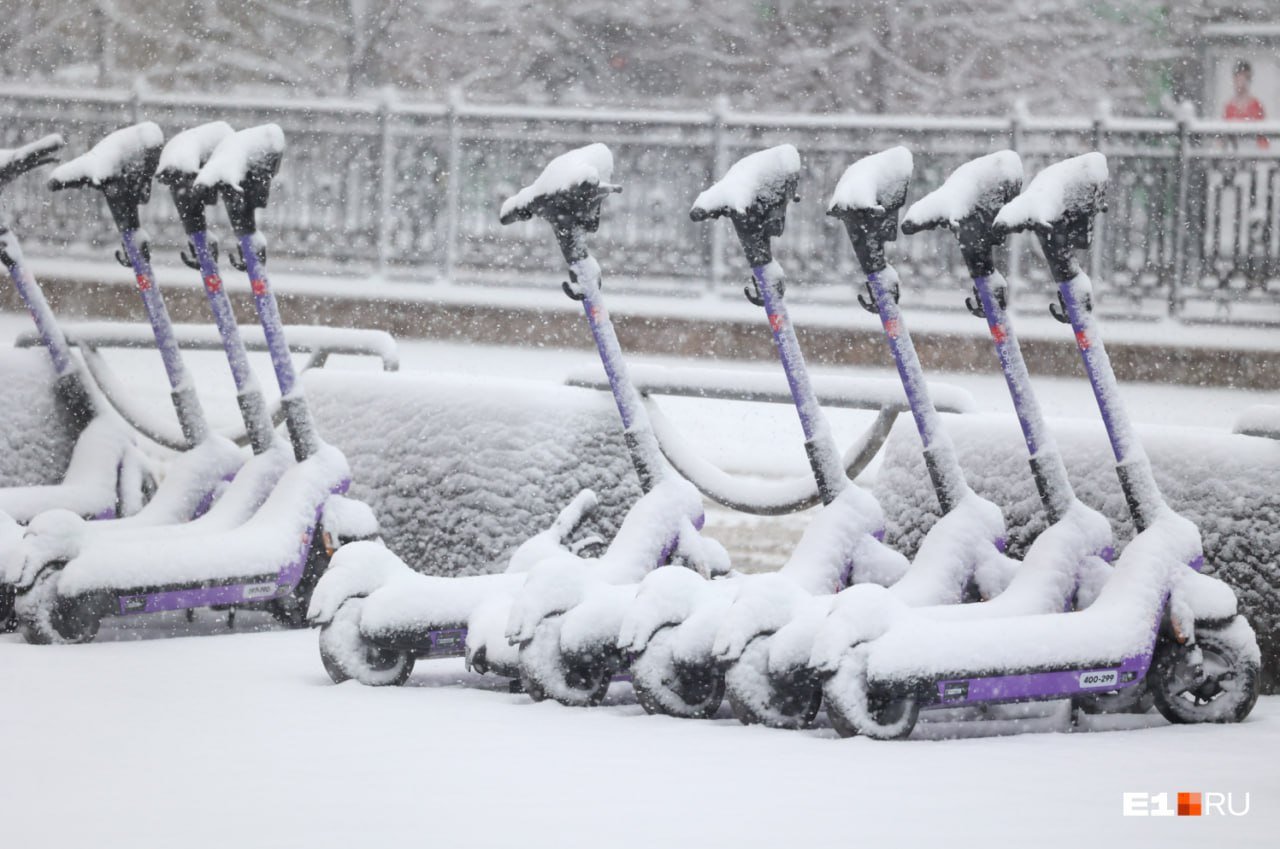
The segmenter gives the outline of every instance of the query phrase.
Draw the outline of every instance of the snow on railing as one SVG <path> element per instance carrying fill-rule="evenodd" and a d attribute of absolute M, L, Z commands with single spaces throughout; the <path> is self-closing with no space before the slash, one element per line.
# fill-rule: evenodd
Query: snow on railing
<path fill-rule="evenodd" d="M 736 293 L 744 270 L 726 227 L 697 227 L 686 216 L 691 199 L 745 153 L 789 140 L 800 149 L 805 170 L 779 251 L 785 251 L 797 297 L 850 302 L 860 276 L 852 253 L 820 204 L 853 159 L 901 143 L 916 154 L 912 199 L 934 189 L 960 162 L 1005 147 L 1019 151 L 1031 175 L 1053 160 L 1097 148 L 1111 159 L 1112 186 L 1089 266 L 1102 307 L 1110 312 L 1280 322 L 1280 124 L 1111 116 L 1104 108 L 1094 116 L 1044 118 L 1017 109 L 1006 116 L 968 117 L 762 113 L 738 112 L 721 100 L 706 110 L 602 109 L 398 101 L 389 95 L 366 99 L 307 99 L 64 89 L 0 85 L 0 148 L 51 131 L 63 132 L 73 153 L 128 122 L 153 119 L 170 134 L 207 120 L 223 119 L 240 128 L 270 121 L 282 126 L 290 145 L 264 221 L 273 263 L 283 271 L 363 270 L 386 277 L 525 285 L 555 272 L 554 243 L 536 222 L 499 230 L 496 211 L 501 200 L 529 181 L 549 156 L 595 140 L 611 145 L 625 192 L 608 200 L 598 243 L 618 285 L 677 296 Z M 106 210 L 48 194 L 37 179 L 13 186 L 5 210 L 34 252 L 53 249 L 63 256 L 102 257 L 115 240 Z M 953 237 L 933 232 L 897 240 L 891 251 L 915 304 L 955 307 L 962 296 L 964 271 Z M 1017 304 L 1031 308 L 1047 302 L 1051 282 L 1032 239 L 1022 236 L 1002 253 Z M 157 193 L 145 215 L 156 251 L 176 254 L 184 239 L 167 193 Z"/>

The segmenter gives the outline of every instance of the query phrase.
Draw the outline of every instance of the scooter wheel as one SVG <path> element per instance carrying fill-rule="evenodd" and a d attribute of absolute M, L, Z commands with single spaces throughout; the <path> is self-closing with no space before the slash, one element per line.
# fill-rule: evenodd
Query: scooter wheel
<path fill-rule="evenodd" d="M 57 591 L 57 568 L 48 568 L 41 572 L 27 590 L 16 595 L 14 607 L 19 629 L 29 644 L 77 644 L 90 642 L 97 636 L 102 616 L 99 601 L 91 595 L 60 597 Z"/>
<path fill-rule="evenodd" d="M 1197 628 L 1194 645 L 1183 645 L 1165 637 L 1158 641 L 1149 678 L 1155 705 L 1160 714 L 1171 723 L 1183 724 L 1212 722 L 1221 723 L 1242 721 L 1251 711 L 1258 697 L 1259 665 L 1245 646 L 1232 639 L 1228 629 Z"/>
<path fill-rule="evenodd" d="M 561 650 L 560 641 L 561 616 L 553 616 L 539 623 L 532 637 L 521 645 L 519 655 L 519 677 L 524 690 L 535 702 L 550 698 L 566 706 L 583 707 L 599 705 L 606 695 L 612 679 L 612 665 L 599 658 L 567 658 Z"/>
<path fill-rule="evenodd" d="M 725 673 L 726 694 L 736 718 L 744 724 L 758 724 L 781 729 L 799 729 L 811 725 L 819 713 L 822 703 L 822 691 L 816 679 L 806 670 L 800 673 L 779 677 L 770 673 L 767 666 L 769 642 L 766 637 L 756 637 L 747 646 L 740 657 Z"/>
<path fill-rule="evenodd" d="M 692 667 L 676 663 L 673 654 L 674 628 L 666 627 L 654 634 L 643 651 L 631 664 L 632 682 L 637 699 L 647 713 L 675 716 L 683 718 L 710 718 L 716 714 L 724 698 L 725 684 L 724 674 L 711 663 Z"/>
<path fill-rule="evenodd" d="M 865 669 L 865 650 L 856 649 L 824 686 L 827 715 L 833 727 L 841 737 L 864 736 L 874 739 L 886 740 L 907 738 L 914 728 L 919 716 L 919 703 L 915 697 L 891 696 L 869 692 Z"/>
<path fill-rule="evenodd" d="M 415 659 L 411 652 L 376 645 L 363 636 L 359 627 L 363 599 L 353 598 L 343 603 L 330 622 L 321 627 L 319 639 L 320 656 L 325 669 L 335 684 L 353 679 L 367 686 L 398 686 L 405 683 L 413 671 Z"/>
<path fill-rule="evenodd" d="M 13 632 L 17 627 L 17 622 L 14 610 L 14 595 L 12 587 L 0 587 L 0 634 Z"/>

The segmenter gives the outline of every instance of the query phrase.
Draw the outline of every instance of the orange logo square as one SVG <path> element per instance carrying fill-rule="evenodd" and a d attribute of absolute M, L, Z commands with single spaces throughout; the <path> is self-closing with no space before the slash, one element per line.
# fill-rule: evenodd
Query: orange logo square
<path fill-rule="evenodd" d="M 1179 792 L 1177 795 L 1177 810 L 1178 816 L 1202 816 L 1202 810 L 1201 793 Z"/>

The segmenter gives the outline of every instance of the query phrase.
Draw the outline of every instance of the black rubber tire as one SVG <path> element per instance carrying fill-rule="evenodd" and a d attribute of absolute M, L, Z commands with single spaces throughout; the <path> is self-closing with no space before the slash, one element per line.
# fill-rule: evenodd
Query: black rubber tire
<path fill-rule="evenodd" d="M 610 686 L 616 663 L 610 663 L 608 658 L 566 658 L 560 648 L 560 628 L 562 616 L 552 616 L 539 623 L 532 638 L 520 646 L 519 679 L 526 693 L 536 702 L 551 698 L 563 705 L 574 707 L 594 707 L 602 702 Z"/>
<path fill-rule="evenodd" d="M 399 686 L 404 684 L 412 674 L 416 657 L 409 651 L 380 647 L 367 640 L 361 633 L 359 626 L 363 598 L 351 598 L 342 604 L 331 621 L 321 627 L 319 638 L 320 655 L 324 668 L 334 683 L 355 680 L 367 686 Z"/>
<path fill-rule="evenodd" d="M 14 609 L 14 593 L 11 587 L 5 586 L 0 588 L 0 634 L 12 632 L 17 629 L 18 625 Z"/>
<path fill-rule="evenodd" d="M 15 598 L 15 612 L 20 630 L 27 642 L 34 644 L 80 644 L 92 642 L 96 638 L 103 613 L 103 602 L 91 595 L 60 597 L 57 592 L 57 578 L 59 567 L 46 567 L 36 578 L 30 587 Z"/>
<path fill-rule="evenodd" d="M 1178 682 L 1178 673 L 1186 671 L 1186 664 L 1191 648 L 1166 637 L 1158 640 L 1148 678 L 1156 708 L 1165 719 L 1174 724 L 1241 722 L 1251 712 L 1258 698 L 1260 670 L 1257 662 L 1253 660 L 1247 647 L 1235 645 L 1226 633 L 1206 628 L 1197 628 L 1195 642 L 1201 653 L 1206 667 L 1211 663 L 1226 674 L 1218 674 L 1190 689 L 1183 689 Z"/>
<path fill-rule="evenodd" d="M 644 650 L 631 664 L 632 684 L 638 702 L 650 715 L 666 715 L 684 718 L 701 719 L 713 717 L 718 711 L 725 695 L 725 681 L 723 672 L 710 662 L 706 666 L 694 668 L 677 664 L 672 657 L 672 641 L 676 632 L 674 628 L 665 627 L 651 637 Z"/>
<path fill-rule="evenodd" d="M 919 714 L 919 701 L 913 696 L 888 698 L 869 693 L 865 673 L 865 655 L 856 651 L 846 659 L 837 673 L 824 684 L 824 691 L 827 716 L 833 727 L 841 737 L 863 736 L 879 740 L 903 739 L 909 736 L 916 724 Z"/>
<path fill-rule="evenodd" d="M 766 635 L 752 639 L 739 658 L 725 673 L 726 695 L 736 718 L 744 724 L 759 724 L 774 728 L 790 730 L 806 728 L 815 721 L 822 707 L 822 691 L 819 681 L 807 674 L 778 678 L 767 671 L 769 641 Z"/>

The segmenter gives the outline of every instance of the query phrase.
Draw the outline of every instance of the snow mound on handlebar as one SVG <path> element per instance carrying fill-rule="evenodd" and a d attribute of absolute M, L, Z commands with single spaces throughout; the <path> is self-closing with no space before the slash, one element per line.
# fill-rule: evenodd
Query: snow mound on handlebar
<path fill-rule="evenodd" d="M 505 220 L 511 215 L 524 209 L 537 200 L 583 184 L 592 185 L 608 184 L 612 176 L 613 158 L 610 150 L 604 143 L 594 143 L 567 152 L 551 160 L 534 182 L 506 200 L 500 210 L 500 217 Z"/>
<path fill-rule="evenodd" d="M 917 230 L 943 223 L 953 228 L 979 208 L 995 202 L 1001 189 L 1011 184 L 1020 187 L 1024 177 L 1024 169 L 1019 155 L 1011 150 L 1003 150 L 967 162 L 957 167 L 941 186 L 911 205 L 904 217 L 903 227 L 914 226 Z"/>
<path fill-rule="evenodd" d="M 724 177 L 700 194 L 695 201 L 692 210 L 709 216 L 725 211 L 744 214 L 757 202 L 771 202 L 787 189 L 787 183 L 798 176 L 801 166 L 799 154 L 792 144 L 784 144 L 748 155 L 732 165 Z"/>
<path fill-rule="evenodd" d="M 848 167 L 838 182 L 829 205 L 829 211 L 850 210 L 868 210 L 882 212 L 887 208 L 896 208 L 903 203 L 913 170 L 913 158 L 911 152 L 903 146 L 898 146 L 860 159 Z"/>
<path fill-rule="evenodd" d="M 996 227 L 1011 231 L 1033 228 L 1048 228 L 1070 214 L 1084 212 L 1097 201 L 1106 187 L 1109 175 L 1106 157 L 1099 152 L 1091 152 L 1052 164 L 1037 174 L 1021 194 L 1001 209 L 995 220 Z"/>
<path fill-rule="evenodd" d="M 285 147 L 285 138 L 282 130 L 277 124 L 269 123 L 237 132 L 225 138 L 213 152 L 196 177 L 195 184 L 200 187 L 209 188 L 226 185 L 239 189 L 250 168 L 257 162 L 268 156 L 282 154 Z"/>
<path fill-rule="evenodd" d="M 157 172 L 158 179 L 168 174 L 196 175 L 223 141 L 234 134 L 233 128 L 224 121 L 214 121 L 186 130 L 176 135 L 165 145 L 160 157 Z"/>
<path fill-rule="evenodd" d="M 65 146 L 65 141 L 62 135 L 56 133 L 47 135 L 35 141 L 16 148 L 6 149 L 0 149 L 0 175 L 4 175 L 6 171 L 18 163 L 38 157 L 45 162 L 51 161 L 59 150 Z"/>
<path fill-rule="evenodd" d="M 105 137 L 87 152 L 76 158 L 59 166 L 49 175 L 52 184 L 69 185 L 84 183 L 96 186 L 121 174 L 124 169 L 146 151 L 161 147 L 164 143 L 164 134 L 156 123 L 148 121 L 118 130 Z"/>

